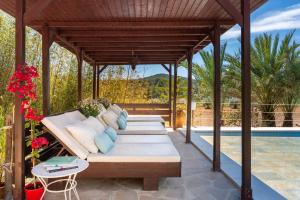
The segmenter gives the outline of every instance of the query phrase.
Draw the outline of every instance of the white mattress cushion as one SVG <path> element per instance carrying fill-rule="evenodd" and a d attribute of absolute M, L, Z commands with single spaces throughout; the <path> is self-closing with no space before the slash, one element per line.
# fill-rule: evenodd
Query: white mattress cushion
<path fill-rule="evenodd" d="M 140 116 L 130 115 L 127 117 L 127 121 L 130 122 L 158 122 L 163 123 L 165 122 L 163 118 L 159 116 Z"/>
<path fill-rule="evenodd" d="M 92 128 L 99 134 L 104 132 L 105 128 L 105 127 L 99 120 L 94 117 L 91 116 L 87 119 L 82 121 L 82 123 L 90 127 L 91 128 Z"/>
<path fill-rule="evenodd" d="M 156 135 L 167 134 L 167 132 L 165 128 L 161 123 L 157 122 L 128 122 L 125 130 L 117 130 L 117 133 L 120 134 L 129 134 L 146 135 Z"/>
<path fill-rule="evenodd" d="M 90 152 L 92 153 L 96 153 L 98 152 L 98 148 L 95 143 L 94 139 L 97 134 L 96 130 L 95 130 L 92 128 L 81 122 L 72 124 L 66 126 L 66 128 L 76 140 Z"/>
<path fill-rule="evenodd" d="M 180 156 L 173 144 L 144 144 L 146 143 L 138 144 L 134 143 L 130 144 L 126 144 L 116 143 L 115 147 L 111 151 L 106 154 L 99 153 L 95 154 L 89 154 L 87 158 L 88 162 L 127 162 L 125 163 L 132 162 L 180 162 Z"/>
<path fill-rule="evenodd" d="M 53 135 L 63 142 L 65 146 L 71 150 L 75 155 L 82 159 L 86 159 L 88 154 L 89 154 L 88 150 L 85 148 L 76 140 L 72 136 L 66 129 L 65 126 L 71 124 L 75 122 L 75 119 L 71 119 L 66 116 L 65 114 L 61 114 L 61 115 L 46 117 L 42 120 L 42 123 L 51 131 Z M 79 119 L 78 122 L 80 122 Z"/>
<path fill-rule="evenodd" d="M 131 126 L 147 126 L 145 127 L 152 126 L 157 126 L 163 128 L 165 127 L 159 122 L 154 122 L 148 121 L 150 122 L 128 122 L 127 124 Z"/>
<path fill-rule="evenodd" d="M 87 119 L 80 111 L 77 110 L 73 111 L 64 113 L 65 117 L 69 120 L 79 120 L 81 121 Z"/>
<path fill-rule="evenodd" d="M 109 110 L 103 114 L 102 113 L 102 117 L 106 124 L 111 127 L 117 130 L 118 129 L 119 129 L 118 123 L 117 122 L 118 116 L 112 111 Z"/>
<path fill-rule="evenodd" d="M 119 135 L 117 138 L 116 143 L 141 143 L 160 143 L 165 144 L 163 143 L 172 144 L 172 142 L 168 135 Z"/>

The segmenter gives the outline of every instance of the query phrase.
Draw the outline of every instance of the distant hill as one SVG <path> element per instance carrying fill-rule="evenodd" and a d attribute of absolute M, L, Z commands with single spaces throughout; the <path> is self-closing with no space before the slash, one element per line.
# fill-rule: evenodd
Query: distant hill
<path fill-rule="evenodd" d="M 154 75 L 142 78 L 139 80 L 143 80 L 151 82 L 156 80 L 160 80 L 167 81 L 169 80 L 169 75 L 167 74 L 156 74 Z M 186 77 L 178 76 L 178 80 L 179 79 L 187 81 L 187 78 Z M 174 78 L 172 74 L 172 79 Z"/>

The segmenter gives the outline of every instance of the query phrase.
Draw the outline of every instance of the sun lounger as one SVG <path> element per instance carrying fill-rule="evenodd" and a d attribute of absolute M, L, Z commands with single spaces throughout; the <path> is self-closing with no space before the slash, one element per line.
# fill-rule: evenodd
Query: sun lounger
<path fill-rule="evenodd" d="M 161 116 L 157 115 L 128 115 L 127 121 L 130 122 L 159 122 L 163 124 L 164 125 L 165 125 L 165 121 Z"/>
<path fill-rule="evenodd" d="M 181 176 L 181 163 L 180 156 L 168 135 L 119 135 L 113 149 L 106 154 L 98 153 L 91 153 L 69 134 L 65 127 L 67 125 L 75 123 L 86 118 L 78 111 L 74 111 L 58 115 L 46 117 L 42 120 L 42 122 L 48 130 L 64 147 L 70 154 L 77 156 L 82 159 L 86 159 L 89 163 L 88 169 L 78 175 L 79 177 L 98 178 L 143 178 L 143 190 L 158 190 L 158 181 L 160 177 L 177 177 Z"/>
<path fill-rule="evenodd" d="M 127 134 L 128 135 L 139 135 L 137 134 L 146 135 L 162 135 L 167 134 L 167 132 L 165 128 L 161 123 L 157 122 L 128 122 L 127 125 L 126 129 L 122 130 L 117 130 L 117 133 L 121 135 Z"/>

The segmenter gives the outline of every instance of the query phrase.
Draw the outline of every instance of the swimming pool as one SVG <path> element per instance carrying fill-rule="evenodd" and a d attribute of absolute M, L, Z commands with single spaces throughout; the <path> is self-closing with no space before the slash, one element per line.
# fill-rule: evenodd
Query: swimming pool
<path fill-rule="evenodd" d="M 288 130 L 284 131 L 278 131 L 274 130 L 260 131 L 252 131 L 252 174 L 264 183 L 283 196 L 288 199 L 300 199 L 300 130 L 292 131 Z M 221 135 L 221 152 L 239 165 L 241 164 L 241 131 L 232 131 L 228 130 L 226 131 L 222 131 Z M 213 142 L 213 131 L 200 131 L 193 131 L 192 140 L 197 141 L 200 149 L 204 147 L 205 143 L 203 141 L 212 146 Z M 228 163 L 227 162 L 222 165 L 228 167 Z M 213 151 L 211 147 L 209 151 Z M 209 154 L 213 152 L 208 152 Z"/>

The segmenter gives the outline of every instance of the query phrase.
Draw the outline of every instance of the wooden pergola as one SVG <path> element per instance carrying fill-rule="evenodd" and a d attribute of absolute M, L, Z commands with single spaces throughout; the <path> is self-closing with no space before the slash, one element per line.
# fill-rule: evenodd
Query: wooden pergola
<path fill-rule="evenodd" d="M 93 98 L 99 94 L 97 78 L 100 71 L 99 66 L 113 65 L 162 64 L 174 64 L 173 121 L 174 126 L 176 118 L 177 72 L 178 63 L 184 59 L 188 60 L 188 78 L 187 123 L 186 142 L 191 143 L 191 113 L 192 91 L 192 64 L 193 54 L 197 52 L 212 42 L 214 46 L 215 72 L 214 91 L 214 147 L 213 170 L 220 171 L 220 141 L 221 107 L 220 78 L 221 74 L 220 63 L 220 35 L 236 24 L 241 25 L 242 61 L 242 177 L 241 199 L 252 199 L 251 180 L 251 92 L 250 65 L 250 13 L 263 4 L 267 0 L 98 0 L 0 0 L 0 8 L 16 18 L 16 65 L 21 65 L 25 63 L 25 26 L 31 27 L 42 34 L 42 50 L 43 108 L 44 114 L 49 114 L 50 96 L 49 49 L 52 43 L 56 42 L 76 54 L 78 62 L 78 100 L 81 100 L 82 70 L 83 59 L 94 67 Z M 20 111 L 20 100 L 16 97 L 15 102 L 15 164 L 14 168 L 15 190 L 14 199 L 23 199 L 24 175 L 24 119 Z"/>

